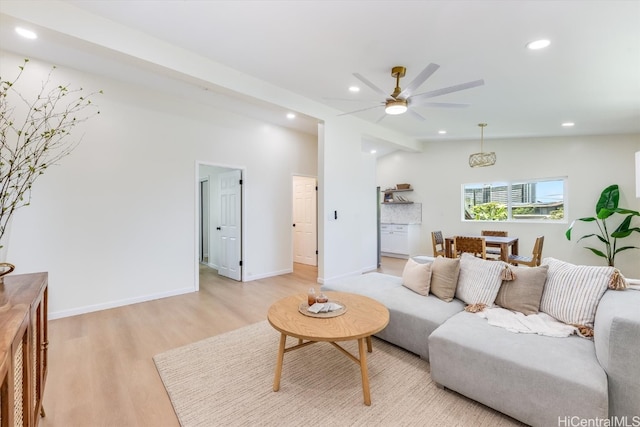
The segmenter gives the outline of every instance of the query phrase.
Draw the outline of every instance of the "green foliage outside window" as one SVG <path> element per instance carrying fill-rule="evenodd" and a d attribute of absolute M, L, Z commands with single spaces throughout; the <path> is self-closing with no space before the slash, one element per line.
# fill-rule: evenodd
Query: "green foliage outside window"
<path fill-rule="evenodd" d="M 563 219 L 564 217 L 564 208 L 562 207 L 559 208 L 554 210 L 550 212 L 549 217 L 549 219 L 558 220 Z"/>
<path fill-rule="evenodd" d="M 490 220 L 503 221 L 507 220 L 507 206 L 496 202 L 488 202 L 490 203 L 479 204 L 472 207 L 472 215 L 474 220 Z"/>
<path fill-rule="evenodd" d="M 519 208 L 514 208 L 512 211 L 514 216 L 519 215 L 533 214 L 535 211 L 533 207 L 517 207 Z"/>

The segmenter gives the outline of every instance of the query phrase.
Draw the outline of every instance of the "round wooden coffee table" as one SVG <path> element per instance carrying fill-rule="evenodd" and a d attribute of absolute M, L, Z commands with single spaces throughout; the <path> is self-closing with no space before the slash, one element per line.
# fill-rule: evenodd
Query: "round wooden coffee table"
<path fill-rule="evenodd" d="M 372 353 L 371 336 L 385 328 L 389 321 L 389 312 L 385 306 L 373 299 L 361 295 L 339 292 L 325 292 L 330 301 L 338 301 L 346 307 L 344 314 L 329 318 L 317 318 L 304 315 L 298 310 L 301 304 L 306 303 L 307 295 L 301 294 L 292 296 L 279 300 L 270 307 L 268 313 L 268 321 L 281 335 L 273 388 L 274 392 L 279 390 L 284 354 L 317 342 L 329 342 L 354 362 L 360 365 L 365 406 L 371 404 L 366 356 L 367 351 Z M 336 342 L 358 340 L 359 358 L 343 348 Z M 298 344 L 285 349 L 287 336 L 298 338 Z M 365 352 L 365 341 L 368 348 Z"/>

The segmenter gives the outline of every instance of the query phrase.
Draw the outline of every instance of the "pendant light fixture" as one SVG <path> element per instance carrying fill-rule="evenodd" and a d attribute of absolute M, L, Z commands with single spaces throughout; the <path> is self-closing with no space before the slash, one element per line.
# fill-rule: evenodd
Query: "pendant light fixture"
<path fill-rule="evenodd" d="M 469 167 L 484 167 L 494 165 L 496 161 L 496 156 L 495 152 L 483 152 L 483 131 L 487 124 L 485 123 L 481 123 L 477 125 L 481 128 L 481 151 L 473 154 L 469 156 Z"/>

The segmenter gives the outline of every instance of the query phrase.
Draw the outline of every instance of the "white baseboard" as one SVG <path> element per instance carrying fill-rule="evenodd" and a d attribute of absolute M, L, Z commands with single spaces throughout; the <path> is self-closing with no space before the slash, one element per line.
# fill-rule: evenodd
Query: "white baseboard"
<path fill-rule="evenodd" d="M 364 267 L 361 271 L 361 273 L 366 273 L 377 270 L 378 267 L 375 265 L 371 265 L 373 266 Z"/>
<path fill-rule="evenodd" d="M 389 257 L 393 258 L 408 259 L 409 257 L 409 255 L 402 254 L 392 253 L 381 252 L 381 256 Z"/>
<path fill-rule="evenodd" d="M 175 290 L 168 292 L 148 295 L 132 298 L 109 302 L 101 304 L 92 305 L 66 310 L 51 312 L 48 315 L 48 319 L 51 320 L 62 318 L 104 310 L 148 301 L 190 293 L 196 290 L 192 287 L 188 287 Z"/>
<path fill-rule="evenodd" d="M 293 268 L 288 268 L 290 269 L 286 269 L 279 271 L 273 272 L 260 274 L 258 275 L 246 275 L 243 277 L 243 281 L 250 281 L 262 279 L 270 277 L 279 276 L 279 275 L 288 274 L 293 272 Z"/>
<path fill-rule="evenodd" d="M 358 276 L 362 274 L 362 272 L 360 271 L 356 271 L 354 272 L 348 273 L 323 279 L 322 283 L 328 283 L 332 281 L 350 277 Z"/>

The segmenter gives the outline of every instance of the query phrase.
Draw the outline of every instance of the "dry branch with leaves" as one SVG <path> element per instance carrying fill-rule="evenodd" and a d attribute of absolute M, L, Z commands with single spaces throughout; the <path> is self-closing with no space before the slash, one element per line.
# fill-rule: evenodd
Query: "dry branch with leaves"
<path fill-rule="evenodd" d="M 51 166 L 56 164 L 75 149 L 82 138 L 72 138 L 72 129 L 100 112 L 90 99 L 103 91 L 94 92 L 85 96 L 82 88 L 73 89 L 66 85 L 56 85 L 51 83 L 55 65 L 50 71 L 34 99 L 29 99 L 21 94 L 17 86 L 30 60 L 25 59 L 15 78 L 6 80 L 0 77 L 0 241 L 6 232 L 8 223 L 17 209 L 30 204 L 33 182 Z"/>

